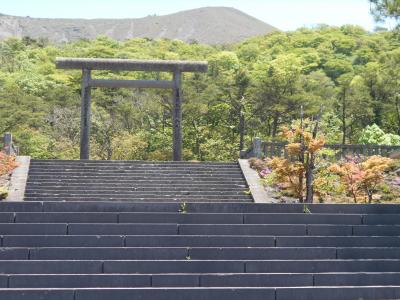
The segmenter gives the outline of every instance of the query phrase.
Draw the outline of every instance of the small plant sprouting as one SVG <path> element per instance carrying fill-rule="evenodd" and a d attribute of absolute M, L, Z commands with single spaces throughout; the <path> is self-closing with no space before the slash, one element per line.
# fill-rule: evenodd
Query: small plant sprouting
<path fill-rule="evenodd" d="M 303 213 L 307 214 L 311 214 L 311 212 L 307 205 L 305 204 L 304 203 L 303 209 Z"/>
<path fill-rule="evenodd" d="M 188 209 L 187 204 L 188 203 L 184 202 L 180 204 L 180 207 L 179 212 L 184 214 L 188 212 Z"/>
<path fill-rule="evenodd" d="M 186 256 L 186 260 L 191 260 L 191 258 L 188 254 L 188 256 Z"/>
<path fill-rule="evenodd" d="M 244 194 L 249 195 L 251 195 L 252 194 L 250 189 L 247 190 L 246 191 L 245 189 Z"/>

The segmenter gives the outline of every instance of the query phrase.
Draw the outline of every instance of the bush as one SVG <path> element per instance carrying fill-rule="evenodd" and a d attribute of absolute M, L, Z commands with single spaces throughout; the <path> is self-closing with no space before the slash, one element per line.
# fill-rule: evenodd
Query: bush
<path fill-rule="evenodd" d="M 384 178 L 384 171 L 388 169 L 393 162 L 392 159 L 379 156 L 373 156 L 363 161 L 356 159 L 348 158 L 346 163 L 338 164 L 333 164 L 328 170 L 340 176 L 342 182 L 346 187 L 347 193 L 352 196 L 355 203 L 357 203 L 358 198 L 367 196 L 368 202 L 372 203 L 373 195 L 376 191 L 378 185 L 382 183 Z"/>
<path fill-rule="evenodd" d="M 3 152 L 0 152 L 0 176 L 6 175 L 11 173 L 18 165 L 15 160 L 15 158 L 16 157 L 7 155 Z"/>
<path fill-rule="evenodd" d="M 141 138 L 140 136 L 132 134 L 126 133 L 122 133 L 114 138 L 112 141 L 112 146 L 113 150 L 112 155 L 112 159 L 117 160 L 142 160 L 146 159 L 148 143 Z"/>
<path fill-rule="evenodd" d="M 249 161 L 250 166 L 253 170 L 254 169 L 259 173 L 268 168 L 268 164 L 266 160 L 264 160 L 256 158 L 250 158 Z"/>
<path fill-rule="evenodd" d="M 361 136 L 359 139 L 359 143 L 364 144 L 390 145 L 400 145 L 400 136 L 394 134 L 386 133 L 375 124 L 368 126 L 362 131 Z"/>

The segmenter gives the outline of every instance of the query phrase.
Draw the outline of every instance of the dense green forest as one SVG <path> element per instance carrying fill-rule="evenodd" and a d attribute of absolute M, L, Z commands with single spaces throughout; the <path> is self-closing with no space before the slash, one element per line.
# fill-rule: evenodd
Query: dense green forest
<path fill-rule="evenodd" d="M 292 32 L 277 32 L 229 46 L 210 46 L 171 40 L 132 39 L 119 42 L 105 37 L 58 45 L 50 44 L 44 40 L 22 39 L 8 39 L 0 42 L 0 134 L 11 131 L 22 153 L 38 158 L 78 159 L 79 155 L 80 87 L 81 71 L 55 70 L 55 57 L 97 57 L 142 59 L 205 60 L 209 62 L 208 74 L 185 74 L 183 92 L 184 99 L 183 114 L 184 158 L 188 160 L 235 160 L 241 148 L 248 148 L 252 137 L 259 136 L 267 140 L 279 140 L 279 129 L 300 117 L 300 109 L 303 105 L 305 115 L 312 118 L 323 106 L 322 127 L 328 143 L 349 143 L 368 142 L 366 126 L 376 124 L 368 131 L 380 129 L 387 133 L 385 143 L 399 144 L 400 124 L 400 38 L 396 31 L 379 31 L 372 33 L 356 26 L 331 27 L 322 25 L 313 29 L 302 29 Z M 171 92 L 157 90 L 93 89 L 91 153 L 93 159 L 138 159 L 167 160 L 171 158 L 172 131 L 171 122 Z M 99 71 L 92 75 L 98 78 L 169 79 L 170 74 L 131 72 L 110 73 Z"/>

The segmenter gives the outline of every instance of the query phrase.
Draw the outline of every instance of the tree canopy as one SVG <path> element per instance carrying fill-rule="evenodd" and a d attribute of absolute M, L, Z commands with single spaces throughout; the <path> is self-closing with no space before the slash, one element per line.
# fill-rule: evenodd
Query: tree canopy
<path fill-rule="evenodd" d="M 239 44 L 227 46 L 210 46 L 173 40 L 132 39 L 119 42 L 103 36 L 94 39 L 56 45 L 43 40 L 9 38 L 0 43 L 0 134 L 9 131 L 13 133 L 22 153 L 38 158 L 59 158 L 70 159 L 79 157 L 80 89 L 81 72 L 72 70 L 55 70 L 54 57 L 89 57 L 155 59 L 208 60 L 210 65 L 208 74 L 185 74 L 183 84 L 183 116 L 184 158 L 190 160 L 235 160 L 241 148 L 246 148 L 255 135 L 267 140 L 279 140 L 278 130 L 300 117 L 300 107 L 303 106 L 305 117 L 311 117 L 324 107 L 321 125 L 329 129 L 328 143 L 338 142 L 357 143 L 367 125 L 375 124 L 387 134 L 400 134 L 400 42 L 395 32 L 368 32 L 357 26 L 348 25 L 339 28 L 322 25 L 313 29 L 302 28 L 292 32 L 278 32 L 247 40 Z M 163 160 L 171 159 L 172 129 L 171 119 L 172 113 L 171 92 L 166 90 L 93 89 L 93 128 L 91 136 L 92 157 L 99 159 L 140 159 Z M 171 79 L 167 73 L 121 72 L 95 71 L 92 77 L 123 79 Z"/>

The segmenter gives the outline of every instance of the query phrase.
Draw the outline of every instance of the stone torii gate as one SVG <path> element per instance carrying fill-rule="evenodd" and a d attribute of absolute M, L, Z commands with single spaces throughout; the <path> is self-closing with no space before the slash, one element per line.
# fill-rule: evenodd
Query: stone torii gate
<path fill-rule="evenodd" d="M 206 72 L 208 68 L 207 62 L 195 61 L 140 60 L 122 59 L 67 58 L 56 58 L 56 65 L 57 69 L 82 69 L 82 89 L 81 94 L 82 98 L 81 107 L 81 123 L 80 146 L 80 159 L 89 159 L 91 111 L 91 87 L 119 88 L 148 88 L 173 89 L 173 157 L 174 161 L 182 161 L 182 131 L 181 127 L 182 113 L 182 72 Z M 100 79 L 92 79 L 91 74 L 91 70 L 131 71 L 168 72 L 173 72 L 173 81 L 151 80 L 122 80 Z"/>

